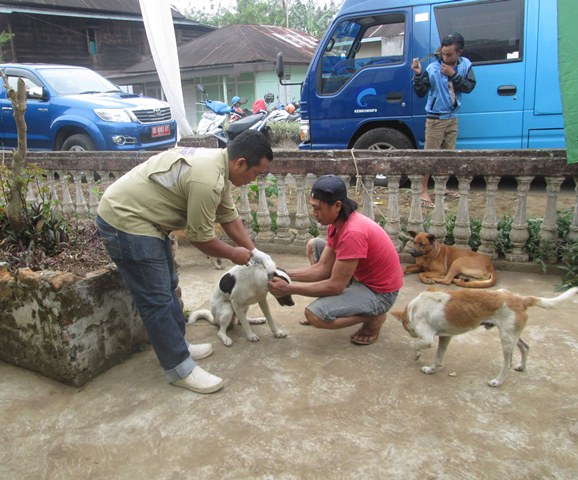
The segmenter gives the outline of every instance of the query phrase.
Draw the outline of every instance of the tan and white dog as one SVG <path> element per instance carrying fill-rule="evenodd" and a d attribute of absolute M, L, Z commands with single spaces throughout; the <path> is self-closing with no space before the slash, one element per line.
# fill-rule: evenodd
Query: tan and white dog
<path fill-rule="evenodd" d="M 525 370 L 529 346 L 520 336 L 528 318 L 527 309 L 532 306 L 548 309 L 552 308 L 560 302 L 576 294 L 578 287 L 571 288 L 555 298 L 546 298 L 518 295 L 503 289 L 497 290 L 483 290 L 479 289 L 447 291 L 432 287 L 420 294 L 407 305 L 404 311 L 392 311 L 392 315 L 399 319 L 408 333 L 419 340 L 414 345 L 415 360 L 419 359 L 422 349 L 433 347 L 434 337 L 438 336 L 438 347 L 434 363 L 421 369 L 422 373 L 431 374 L 443 366 L 444 356 L 452 336 L 465 333 L 481 325 L 489 328 L 496 326 L 500 333 L 504 357 L 502 369 L 497 377 L 487 382 L 490 387 L 499 387 L 503 382 L 506 374 L 511 366 L 514 347 L 516 344 L 521 353 L 521 362 L 514 370 L 521 371 Z"/>
<path fill-rule="evenodd" d="M 437 283 L 447 285 L 454 284 L 461 287 L 472 288 L 485 288 L 493 286 L 498 279 L 492 261 L 488 256 L 469 250 L 447 245 L 437 240 L 434 235 L 426 232 L 415 232 L 411 231 L 407 233 L 413 238 L 413 248 L 411 254 L 416 260 L 415 264 L 406 265 L 403 269 L 405 273 L 418 273 L 419 280 L 427 285 Z"/>
<path fill-rule="evenodd" d="M 238 319 L 248 340 L 254 342 L 259 341 L 259 337 L 250 329 L 250 324 L 261 324 L 267 322 L 276 338 L 285 338 L 287 334 L 276 325 L 271 314 L 267 301 L 268 287 L 268 280 L 274 276 L 281 278 L 290 283 L 290 277 L 281 269 L 275 269 L 274 273 L 269 273 L 261 264 L 253 262 L 248 265 L 235 266 L 222 276 L 213 291 L 211 302 L 211 310 L 198 310 L 191 313 L 187 323 L 194 323 L 197 319 L 204 318 L 214 325 L 221 326 L 217 335 L 225 346 L 231 346 L 233 341 L 227 334 L 227 330 Z M 250 305 L 258 303 L 265 317 L 257 318 L 247 318 L 247 313 Z M 276 299 L 281 306 L 294 306 L 293 298 L 289 295 L 284 297 Z"/>

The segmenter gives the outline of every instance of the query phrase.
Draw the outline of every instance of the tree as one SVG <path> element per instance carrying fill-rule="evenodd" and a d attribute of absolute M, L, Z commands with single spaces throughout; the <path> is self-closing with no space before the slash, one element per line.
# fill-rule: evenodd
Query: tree
<path fill-rule="evenodd" d="M 304 31 L 315 36 L 320 36 L 326 29 L 341 3 L 341 0 L 328 0 L 322 5 L 318 5 L 318 1 L 314 0 L 237 0 L 235 9 L 223 8 L 219 2 L 208 12 L 196 7 L 186 8 L 183 14 L 192 20 L 220 27 L 237 24 L 276 25 Z"/>
<path fill-rule="evenodd" d="M 16 90 L 10 86 L 7 76 L 0 69 L 0 75 L 4 82 L 8 96 L 12 103 L 18 134 L 18 147 L 13 156 L 13 162 L 7 179 L 8 189 L 8 198 L 6 215 L 14 231 L 19 232 L 22 230 L 25 223 L 26 195 L 26 180 L 23 175 L 24 170 L 27 147 L 25 115 L 26 107 L 26 90 L 24 81 L 19 77 Z"/>
<path fill-rule="evenodd" d="M 0 32 L 0 63 L 4 61 L 3 56 L 3 54 L 2 45 L 9 42 L 14 35 L 15 34 L 8 33 L 4 31 Z"/>

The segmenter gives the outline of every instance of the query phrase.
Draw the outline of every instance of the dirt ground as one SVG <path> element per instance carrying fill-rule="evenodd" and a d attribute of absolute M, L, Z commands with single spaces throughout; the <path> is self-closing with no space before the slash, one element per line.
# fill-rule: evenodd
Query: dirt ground
<path fill-rule="evenodd" d="M 225 380 L 224 390 L 212 395 L 199 395 L 167 385 L 150 346 L 81 388 L 68 387 L 34 373 L 0 362 L 0 479 L 96 480 L 145 478 L 159 480 L 185 479 L 338 480 L 362 479 L 517 480 L 575 480 L 578 469 L 578 385 L 574 369 L 578 361 L 578 325 L 575 314 L 578 298 L 554 311 L 531 309 L 524 337 L 530 346 L 527 372 L 510 372 L 504 385 L 496 390 L 485 383 L 497 373 L 503 360 L 497 331 L 480 329 L 455 338 L 448 349 L 445 368 L 432 376 L 420 373 L 420 367 L 432 361 L 434 350 L 424 351 L 419 361 L 412 360 L 412 340 L 398 322 L 389 317 L 376 344 L 365 347 L 355 346 L 348 340 L 355 327 L 330 332 L 298 324 L 309 298 L 295 297 L 296 307 L 286 308 L 269 301 L 276 321 L 289 335 L 277 340 L 265 324 L 253 327 L 261 341 L 248 343 L 238 326 L 229 333 L 235 344 L 227 349 L 216 336 L 217 328 L 201 320 L 186 329 L 190 342 L 212 342 L 216 353 L 199 364 Z M 184 303 L 189 310 L 207 305 L 213 285 L 222 275 L 197 251 L 183 243 L 177 252 Z M 553 296 L 560 277 L 499 271 L 498 287 L 526 294 Z M 394 308 L 400 308 L 425 288 L 414 275 L 408 276 Z M 279 266 L 306 265 L 304 256 L 273 255 Z"/>

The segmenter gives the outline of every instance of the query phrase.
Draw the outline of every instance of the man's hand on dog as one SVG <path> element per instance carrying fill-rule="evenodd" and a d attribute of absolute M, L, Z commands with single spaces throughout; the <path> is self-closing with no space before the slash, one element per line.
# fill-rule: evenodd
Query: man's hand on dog
<path fill-rule="evenodd" d="M 274 278 L 268 281 L 268 289 L 271 294 L 276 297 L 280 298 L 291 294 L 291 286 L 284 280 L 275 276 Z"/>
<path fill-rule="evenodd" d="M 255 262 L 260 263 L 264 266 L 267 272 L 271 274 L 275 272 L 276 266 L 274 262 L 271 257 L 267 254 L 255 248 L 251 251 L 252 255 L 252 258 Z"/>
<path fill-rule="evenodd" d="M 237 265 L 244 265 L 248 263 L 251 259 L 252 255 L 251 251 L 243 247 L 233 247 L 233 253 L 229 259 Z"/>

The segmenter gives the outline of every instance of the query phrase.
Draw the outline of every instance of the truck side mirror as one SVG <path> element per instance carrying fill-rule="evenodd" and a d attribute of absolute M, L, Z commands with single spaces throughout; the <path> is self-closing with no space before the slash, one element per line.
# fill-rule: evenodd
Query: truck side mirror
<path fill-rule="evenodd" d="M 282 52 L 278 52 L 276 59 L 276 65 L 275 67 L 277 75 L 280 80 L 284 77 L 284 65 L 283 54 Z"/>
<path fill-rule="evenodd" d="M 275 68 L 277 75 L 279 79 L 279 83 L 282 85 L 302 85 L 302 82 L 288 82 L 283 80 L 284 76 L 284 65 L 283 54 L 282 52 L 278 52 L 276 59 Z"/>
<path fill-rule="evenodd" d="M 44 87 L 38 86 L 32 86 L 27 92 L 27 98 L 29 99 L 40 100 L 47 100 L 48 98 L 48 92 Z"/>

